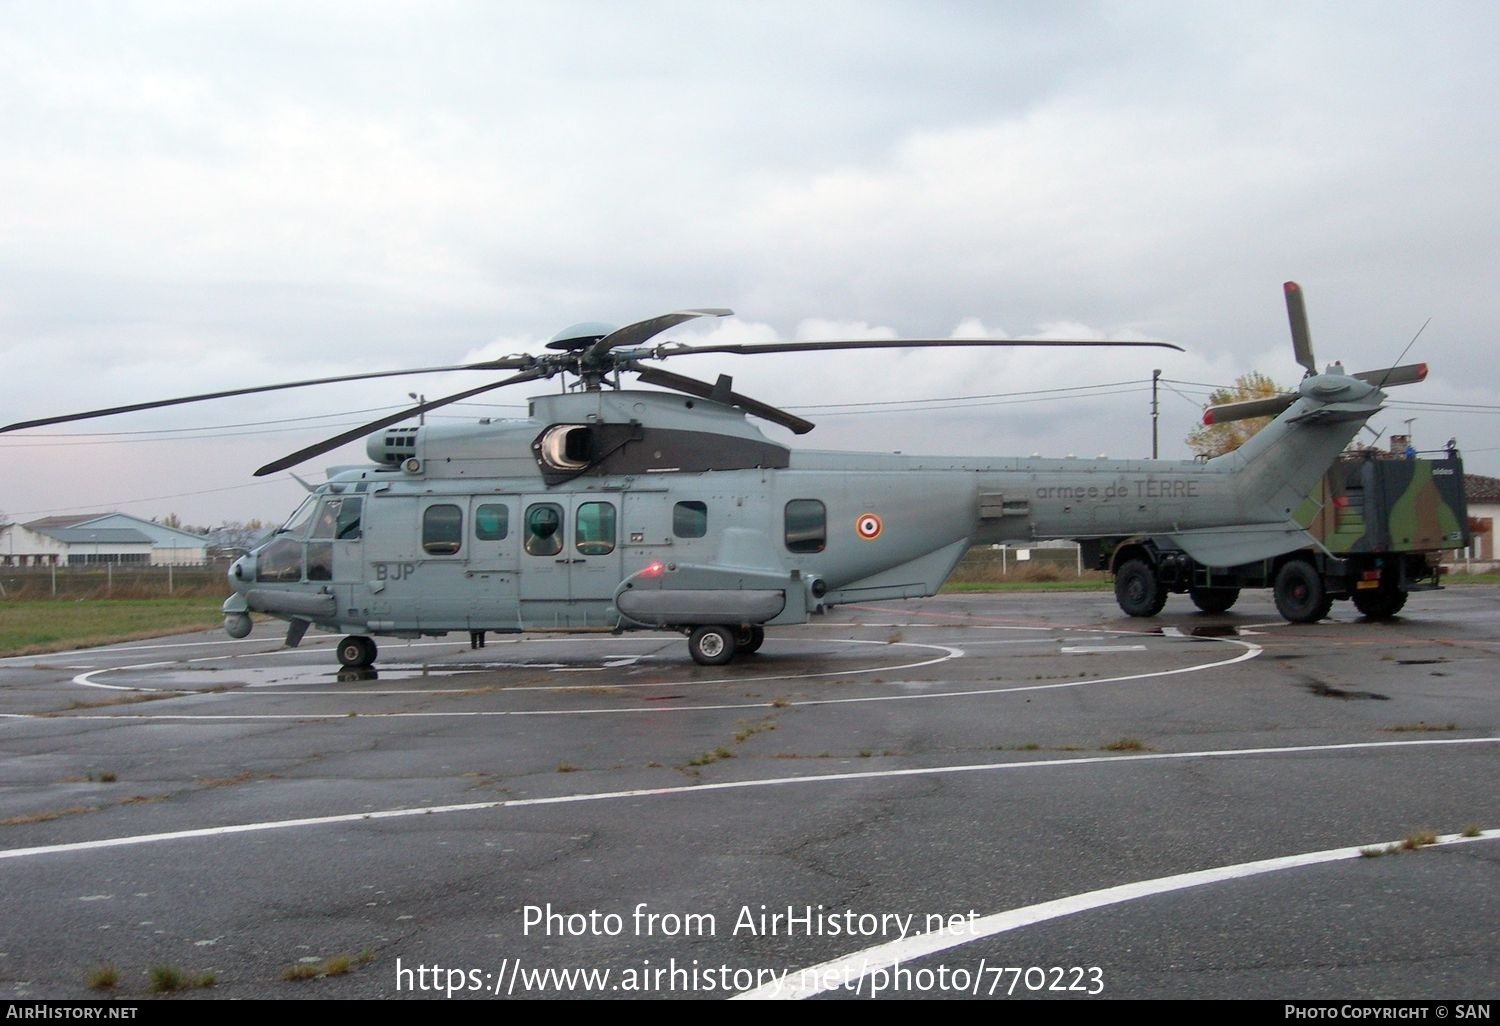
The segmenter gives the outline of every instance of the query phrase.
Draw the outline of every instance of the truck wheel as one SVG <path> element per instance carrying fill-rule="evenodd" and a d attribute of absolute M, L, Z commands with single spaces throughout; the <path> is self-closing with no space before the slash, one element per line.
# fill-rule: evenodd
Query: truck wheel
<path fill-rule="evenodd" d="M 1155 567 L 1145 560 L 1131 559 L 1120 566 L 1115 575 L 1115 594 L 1120 608 L 1128 615 L 1138 617 L 1151 617 L 1157 615 L 1164 606 L 1167 595 Z"/>
<path fill-rule="evenodd" d="M 765 633 L 763 627 L 757 625 L 747 628 L 743 628 L 736 633 L 736 646 L 737 654 L 751 654 L 759 650 L 765 640 Z"/>
<path fill-rule="evenodd" d="M 372 639 L 362 636 L 348 636 L 341 641 L 337 650 L 337 659 L 344 668 L 364 668 L 373 664 L 377 655 L 377 646 Z"/>
<path fill-rule="evenodd" d="M 689 636 L 688 644 L 690 655 L 695 662 L 701 665 L 721 665 L 729 663 L 736 651 L 735 632 L 732 628 L 721 626 L 701 626 L 694 629 Z"/>
<path fill-rule="evenodd" d="M 1392 618 L 1404 607 L 1408 593 L 1397 588 L 1383 585 L 1379 589 L 1362 591 L 1356 590 L 1352 596 L 1352 601 L 1358 611 L 1367 618 L 1373 620 L 1383 620 Z"/>
<path fill-rule="evenodd" d="M 1216 614 L 1228 611 L 1237 601 L 1240 594 L 1240 588 L 1197 588 L 1189 587 L 1189 597 L 1198 609 L 1205 613 Z"/>
<path fill-rule="evenodd" d="M 1278 612 L 1289 621 L 1297 623 L 1314 623 L 1326 618 L 1331 608 L 1332 601 L 1316 568 L 1305 560 L 1295 559 L 1285 563 L 1277 574 L 1274 584 L 1274 599 Z"/>

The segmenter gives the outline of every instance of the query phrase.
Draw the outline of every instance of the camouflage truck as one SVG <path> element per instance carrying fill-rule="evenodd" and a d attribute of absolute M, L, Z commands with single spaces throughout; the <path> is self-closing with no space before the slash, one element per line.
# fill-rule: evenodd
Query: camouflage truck
<path fill-rule="evenodd" d="M 1327 616 L 1335 600 L 1349 599 L 1363 616 L 1376 620 L 1393 618 L 1403 607 L 1410 592 L 1440 588 L 1440 557 L 1445 550 L 1464 549 L 1469 543 L 1462 460 L 1452 449 L 1405 459 L 1369 451 L 1347 454 L 1332 467 L 1318 488 L 1294 514 L 1312 542 L 1307 548 L 1271 559 L 1229 567 L 1207 567 L 1194 561 L 1168 536 L 1124 539 L 1100 548 L 1100 567 L 1114 573 L 1116 598 L 1125 613 L 1148 618 L 1160 612 L 1169 593 L 1186 593 L 1201 611 L 1220 614 L 1235 605 L 1242 588 L 1272 588 L 1278 612 L 1291 622 L 1315 622 Z"/>

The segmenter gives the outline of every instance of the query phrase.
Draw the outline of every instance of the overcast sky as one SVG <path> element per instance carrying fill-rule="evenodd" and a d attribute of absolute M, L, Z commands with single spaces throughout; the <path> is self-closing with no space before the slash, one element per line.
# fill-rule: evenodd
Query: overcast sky
<path fill-rule="evenodd" d="M 628 322 L 687 306 L 733 307 L 712 337 L 750 338 L 971 334 L 1172 339 L 1190 352 L 1020 352 L 683 358 L 670 367 L 701 378 L 731 372 L 738 389 L 819 422 L 798 446 L 1002 455 L 1150 455 L 1150 372 L 1162 368 L 1162 455 L 1180 457 L 1208 390 L 1253 369 L 1296 383 L 1280 283 L 1303 283 L 1318 357 L 1360 369 L 1389 365 L 1430 317 L 1406 360 L 1431 363 L 1429 382 L 1397 390 L 1373 426 L 1435 448 L 1456 435 L 1472 472 L 1499 474 L 1499 270 L 1500 8 L 1490 3 L 1205 4 L 1201 3 L 363 3 L 0 3 L 0 422 L 281 380 L 453 362 L 534 348 L 570 322 Z M 472 374 L 275 393 L 0 437 L 0 510 L 15 519 L 110 508 L 203 524 L 286 515 L 302 491 L 287 475 L 257 481 L 254 467 L 422 394 L 437 396 L 480 383 Z M 515 414 L 538 384 L 496 394 L 491 407 L 452 406 L 444 418 Z M 1012 397 L 855 413 L 841 404 L 1019 394 Z M 365 461 L 354 445 L 302 468 L 315 481 L 326 464 Z M 1101 385 L 1065 399 L 1042 390 Z M 666 337 L 707 339 L 709 327 Z"/>

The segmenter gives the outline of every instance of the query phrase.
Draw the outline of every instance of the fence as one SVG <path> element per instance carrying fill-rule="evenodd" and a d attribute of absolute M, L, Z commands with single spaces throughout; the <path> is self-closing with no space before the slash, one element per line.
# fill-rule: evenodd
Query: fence
<path fill-rule="evenodd" d="M 226 579 L 227 563 L 193 566 L 105 565 L 83 566 L 37 566 L 0 568 L 0 599 L 154 598 L 176 596 L 227 595 L 229 590 Z"/>
<path fill-rule="evenodd" d="M 1039 582 L 1101 577 L 1099 572 L 1084 564 L 1079 547 L 1073 544 L 1042 546 L 981 546 L 970 549 L 961 560 L 952 577 L 954 581 L 964 583 L 1003 581 Z"/>

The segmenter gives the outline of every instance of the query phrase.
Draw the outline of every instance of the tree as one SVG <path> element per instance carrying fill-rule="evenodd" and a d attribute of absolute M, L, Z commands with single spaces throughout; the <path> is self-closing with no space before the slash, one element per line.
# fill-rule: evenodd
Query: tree
<path fill-rule="evenodd" d="M 1190 431 L 1186 440 L 1188 446 L 1200 457 L 1211 458 L 1236 450 L 1274 419 L 1270 417 L 1258 417 L 1199 426 Z M 1216 405 L 1247 400 L 1269 398 L 1290 391 L 1260 372 L 1253 371 L 1237 378 L 1233 389 L 1218 389 L 1210 395 L 1209 404 Z"/>

